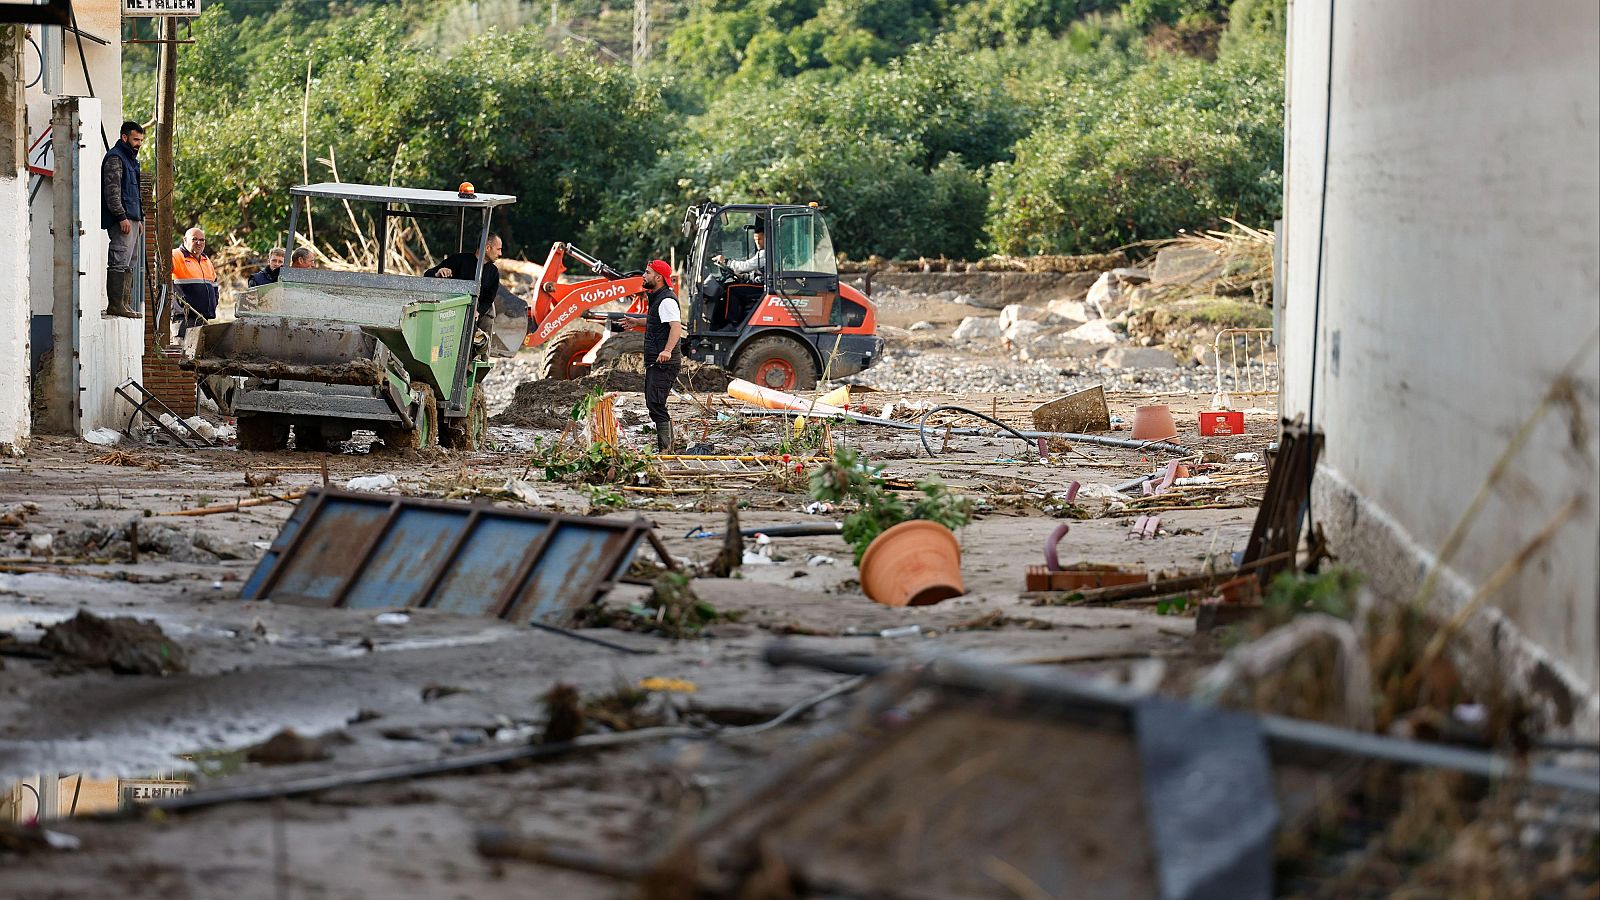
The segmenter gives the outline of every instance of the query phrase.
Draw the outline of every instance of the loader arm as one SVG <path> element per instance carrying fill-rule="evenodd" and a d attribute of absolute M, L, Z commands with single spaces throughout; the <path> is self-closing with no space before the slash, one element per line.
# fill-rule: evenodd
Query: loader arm
<path fill-rule="evenodd" d="M 595 307 L 625 299 L 631 299 L 629 313 L 645 313 L 645 292 L 642 276 L 626 276 L 602 261 L 569 244 L 557 242 L 552 247 L 538 279 L 535 302 L 529 305 L 530 329 L 524 346 L 532 348 L 543 345 L 568 325 L 578 320 Z M 562 284 L 560 279 L 564 273 L 568 256 L 579 261 L 596 273 L 598 277 L 574 283 Z"/>

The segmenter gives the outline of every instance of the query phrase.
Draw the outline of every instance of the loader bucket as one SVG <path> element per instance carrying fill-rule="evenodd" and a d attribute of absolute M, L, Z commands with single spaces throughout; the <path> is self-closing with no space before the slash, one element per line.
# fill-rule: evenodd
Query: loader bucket
<path fill-rule="evenodd" d="M 493 307 L 493 321 L 490 346 L 491 355 L 498 358 L 508 358 L 513 356 L 522 348 L 530 327 L 527 303 L 521 298 L 502 287 L 497 294 Z"/>

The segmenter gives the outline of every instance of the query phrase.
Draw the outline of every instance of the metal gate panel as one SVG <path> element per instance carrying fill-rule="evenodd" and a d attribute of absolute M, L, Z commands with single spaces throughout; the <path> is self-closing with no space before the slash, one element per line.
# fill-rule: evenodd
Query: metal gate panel
<path fill-rule="evenodd" d="M 422 607 L 504 618 L 522 624 L 560 624 L 570 620 L 574 612 L 609 590 L 624 572 L 641 538 L 648 538 L 665 561 L 669 559 L 643 519 L 623 520 L 567 516 L 535 511 L 320 488 L 311 490 L 284 526 L 246 584 L 242 599 L 368 609 Z"/>

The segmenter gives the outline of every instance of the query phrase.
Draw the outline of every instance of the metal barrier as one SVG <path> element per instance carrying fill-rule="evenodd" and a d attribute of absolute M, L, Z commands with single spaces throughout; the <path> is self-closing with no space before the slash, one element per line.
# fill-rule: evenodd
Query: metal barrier
<path fill-rule="evenodd" d="M 1276 396 L 1280 391 L 1281 371 L 1272 342 L 1273 332 L 1271 328 L 1232 328 L 1219 331 L 1214 342 L 1216 377 L 1216 391 L 1238 396 Z"/>
<path fill-rule="evenodd" d="M 648 540 L 668 567 L 675 565 L 646 521 L 566 516 L 536 511 L 321 488 L 310 490 L 258 564 L 242 591 L 242 599 L 361 609 L 420 607 L 501 618 L 522 624 L 562 625 L 570 622 L 577 610 L 607 592 L 624 574 L 640 540 Z"/>

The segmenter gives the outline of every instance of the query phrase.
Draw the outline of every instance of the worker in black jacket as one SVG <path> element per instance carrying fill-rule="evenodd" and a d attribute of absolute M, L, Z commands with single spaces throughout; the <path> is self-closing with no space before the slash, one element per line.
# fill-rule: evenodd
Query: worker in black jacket
<path fill-rule="evenodd" d="M 490 233 L 484 247 L 482 272 L 477 301 L 477 329 L 486 333 L 491 330 L 493 304 L 500 287 L 500 275 L 494 263 L 501 257 L 503 245 L 500 236 Z M 478 267 L 478 255 L 474 252 L 459 252 L 448 256 L 422 274 L 428 277 L 471 280 Z"/>
<path fill-rule="evenodd" d="M 642 276 L 648 300 L 644 350 L 645 375 L 644 390 L 647 412 L 656 429 L 658 452 L 665 453 L 671 449 L 673 442 L 673 427 L 666 401 L 681 369 L 681 353 L 679 345 L 684 331 L 678 301 L 671 287 L 672 270 L 668 262 L 658 259 L 650 262 Z"/>
<path fill-rule="evenodd" d="M 122 123 L 119 141 L 107 152 L 102 162 L 101 211 L 102 227 L 108 231 L 109 244 L 107 274 L 107 316 L 138 318 L 141 314 L 133 310 L 134 293 L 133 280 L 134 266 L 139 264 L 137 249 L 144 225 L 139 188 L 140 170 L 137 155 L 145 136 L 143 126 L 131 120 Z"/>

